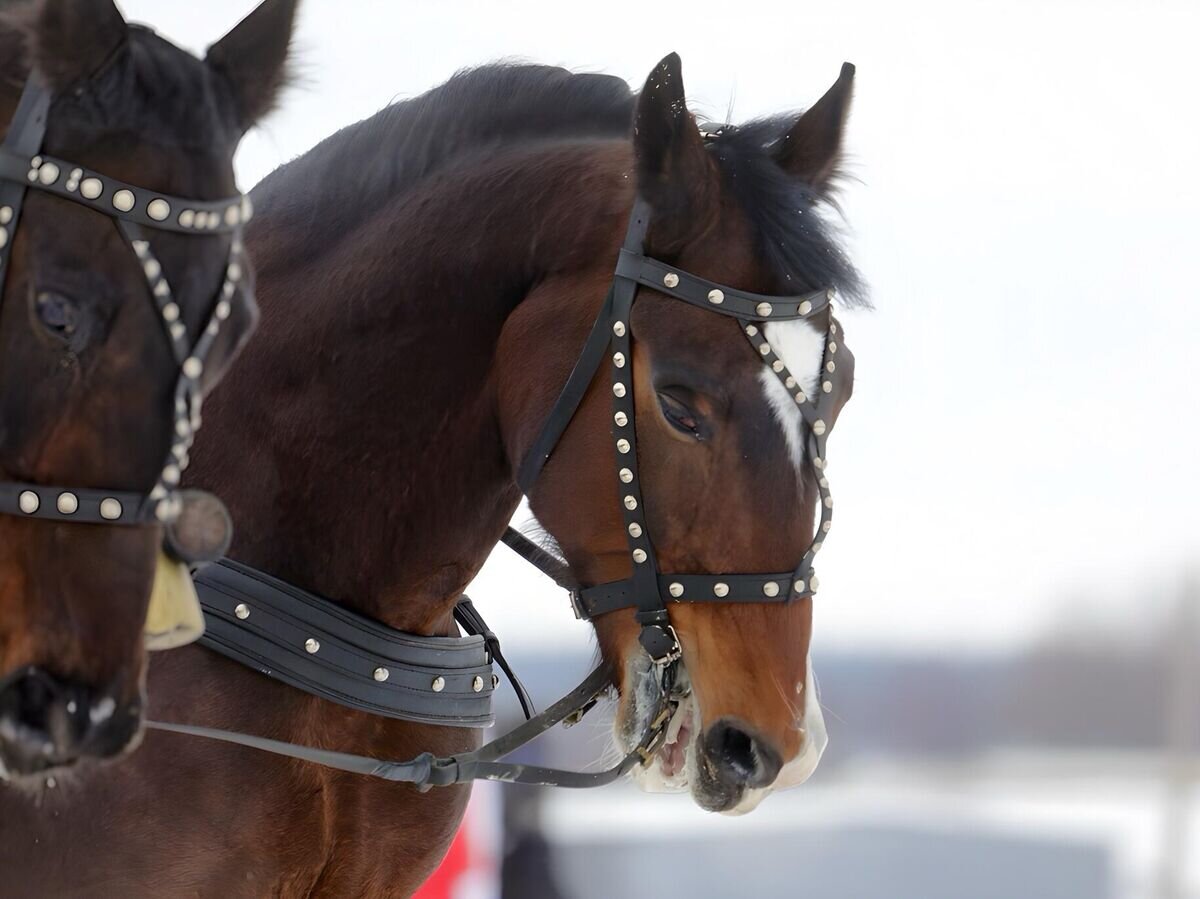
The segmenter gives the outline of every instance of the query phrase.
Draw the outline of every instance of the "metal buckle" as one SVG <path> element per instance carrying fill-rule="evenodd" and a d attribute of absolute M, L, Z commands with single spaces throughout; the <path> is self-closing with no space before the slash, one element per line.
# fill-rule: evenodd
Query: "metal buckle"
<path fill-rule="evenodd" d="M 586 620 L 585 608 L 582 599 L 581 591 L 577 589 L 569 591 L 569 596 L 572 609 L 577 620 Z"/>
<path fill-rule="evenodd" d="M 668 723 L 677 705 L 670 701 L 664 701 L 663 707 L 656 718 L 650 726 L 648 739 L 638 746 L 635 750 L 642 760 L 641 765 L 647 766 L 665 742 Z"/>

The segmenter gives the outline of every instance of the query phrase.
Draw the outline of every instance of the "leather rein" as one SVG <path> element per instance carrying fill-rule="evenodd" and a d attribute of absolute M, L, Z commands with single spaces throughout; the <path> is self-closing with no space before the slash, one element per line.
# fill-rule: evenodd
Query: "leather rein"
<path fill-rule="evenodd" d="M 824 473 L 827 434 L 832 424 L 838 372 L 835 360 L 837 327 L 830 314 L 817 395 L 808 397 L 766 339 L 765 322 L 807 320 L 828 309 L 834 291 L 822 290 L 796 296 L 761 296 L 710 282 L 643 254 L 651 208 L 638 197 L 608 295 L 569 378 L 518 473 L 518 484 L 527 495 L 607 358 L 611 368 L 616 476 L 633 566 L 632 578 L 578 590 L 558 577 L 563 563 L 511 527 L 502 541 L 570 591 L 577 617 L 588 618 L 632 606 L 641 625 L 640 642 L 652 660 L 658 685 L 657 704 L 636 746 L 616 765 L 595 773 L 503 762 L 503 758 L 559 724 L 570 726 L 582 719 L 611 687 L 611 670 L 603 664 L 564 697 L 536 716 L 522 687 L 503 663 L 495 637 L 482 639 L 513 681 L 528 720 L 506 735 L 468 752 L 442 758 L 426 752 L 408 761 L 390 761 L 321 749 L 242 733 L 183 724 L 147 722 L 152 729 L 232 743 L 344 771 L 415 785 L 421 790 L 479 780 L 573 788 L 601 787 L 650 762 L 665 740 L 670 717 L 687 692 L 676 683 L 681 647 L 668 615 L 671 602 L 789 602 L 815 594 L 818 584 L 811 565 L 832 522 L 832 500 Z M 660 573 L 648 533 L 637 471 L 629 316 L 640 286 L 704 309 L 737 319 L 747 339 L 794 399 L 808 426 L 807 456 L 822 498 L 818 534 L 794 571 L 763 574 L 700 575 Z M 393 641 L 364 640 L 364 631 L 389 631 L 375 622 L 353 622 L 344 608 L 233 562 L 223 561 L 200 572 L 196 579 L 209 630 L 201 642 L 274 678 L 350 707 L 407 720 L 458 726 L 484 726 L 491 716 L 470 713 L 469 690 L 489 700 L 497 681 L 482 665 L 442 669 L 428 659 L 414 661 L 411 651 L 444 649 L 456 638 L 433 638 L 392 632 Z M 333 666 L 343 681 L 331 689 L 328 673 L 304 667 L 335 648 L 341 655 Z M 467 600 L 472 616 L 455 615 L 472 635 L 491 634 Z M 411 678 L 407 685 L 389 684 L 399 661 Z M 321 616 L 351 623 L 336 633 Z M 368 680 L 381 690 L 364 692 Z"/>

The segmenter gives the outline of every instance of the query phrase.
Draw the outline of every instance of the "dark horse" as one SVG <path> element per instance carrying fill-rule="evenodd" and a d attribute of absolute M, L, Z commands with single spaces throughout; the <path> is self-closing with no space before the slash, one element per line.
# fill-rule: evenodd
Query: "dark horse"
<path fill-rule="evenodd" d="M 0 778 L 18 778 L 87 758 L 115 756 L 135 743 L 140 733 L 147 654 L 142 639 L 152 587 L 169 567 L 186 582 L 186 570 L 162 556 L 163 522 L 176 519 L 173 488 L 186 461 L 185 439 L 198 422 L 200 396 L 213 387 L 252 331 L 258 315 L 252 295 L 227 279 L 248 281 L 234 264 L 244 207 L 224 204 L 221 214 L 171 206 L 179 196 L 201 205 L 237 196 L 231 158 L 244 132 L 275 103 L 289 41 L 296 0 L 269 0 L 199 61 L 146 29 L 127 25 L 112 0 L 41 0 L 7 5 L 0 21 L 0 122 L 11 122 L 27 84 L 22 110 L 49 103 L 32 161 L 5 157 L 36 187 L 0 209 L 0 248 L 11 242 L 0 307 L 0 481 L 21 490 L 20 501 L 0 516 Z M 128 526 L 103 526 L 132 510 L 100 490 L 146 499 Z M 37 492 L 75 484 L 52 499 L 40 499 Z M 85 506 L 94 487 L 97 507 L 89 525 Z M 176 385 L 186 386 L 191 409 L 181 407 Z M 18 136 L 35 129 L 13 125 Z"/>
<path fill-rule="evenodd" d="M 606 292 L 636 190 L 654 207 L 647 249 L 687 270 L 751 291 L 796 293 L 834 285 L 853 302 L 858 281 L 817 214 L 835 173 L 851 90 L 851 67 L 808 113 L 701 134 L 686 105 L 677 56 L 662 62 L 637 97 L 618 79 L 541 67 L 490 66 L 461 74 L 442 87 L 345 130 L 262 182 L 248 242 L 260 272 L 263 332 L 206 410 L 209 427 L 196 448 L 195 483 L 225 491 L 239 526 L 233 556 L 402 630 L 454 634 L 451 608 L 502 534 L 521 497 L 513 476 L 564 383 Z M 440 860 L 460 819 L 468 790 L 444 787 L 428 793 L 210 741 L 155 732 L 121 765 L 36 796 L 0 794 L 0 870 L 27 876 L 0 878 L 0 895 L 398 896 L 411 894 Z M 733 321 L 646 292 L 631 319 L 639 449 L 649 521 L 665 571 L 789 571 L 812 541 L 818 484 L 805 465 L 802 417 Z M 745 812 L 774 786 L 801 781 L 815 766 L 824 736 L 808 670 L 811 599 L 786 603 L 712 603 L 671 609 L 694 699 L 678 711 L 669 743 L 640 777 L 690 789 L 701 806 Z M 478 744 L 478 732 L 377 718 L 314 698 L 199 647 L 155 655 L 148 689 L 154 718 L 230 729 L 383 758 L 459 752 Z M 609 387 L 597 379 L 530 496 L 533 509 L 583 585 L 626 577 L 631 564 L 615 496 Z M 622 746 L 643 729 L 650 667 L 627 609 L 597 621 L 600 644 L 620 695 L 614 736 Z M 820 321 L 771 324 L 770 339 L 810 394 L 817 389 L 829 312 Z"/>

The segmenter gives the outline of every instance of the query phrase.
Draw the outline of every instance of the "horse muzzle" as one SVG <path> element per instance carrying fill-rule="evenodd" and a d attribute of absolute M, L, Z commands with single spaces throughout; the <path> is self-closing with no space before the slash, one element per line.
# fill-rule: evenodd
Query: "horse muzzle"
<path fill-rule="evenodd" d="M 97 691 L 81 683 L 60 679 L 39 668 L 31 666 L 17 671 L 0 684 L 0 779 L 37 775 L 53 769 L 71 766 L 84 758 L 105 759 L 119 755 L 132 746 L 140 733 L 143 703 L 140 694 L 131 701 L 118 701 L 111 693 Z"/>

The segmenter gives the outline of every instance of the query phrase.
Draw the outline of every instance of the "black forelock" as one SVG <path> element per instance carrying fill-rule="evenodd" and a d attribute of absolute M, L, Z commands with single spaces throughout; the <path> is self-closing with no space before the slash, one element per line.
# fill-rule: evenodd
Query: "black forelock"
<path fill-rule="evenodd" d="M 227 155 L 239 138 L 230 93 L 204 62 L 171 43 L 147 27 L 131 26 L 125 43 L 102 68 L 75 89 L 59 97 L 56 102 L 68 107 L 81 126 L 97 132 L 133 132 L 141 141 Z"/>
<path fill-rule="evenodd" d="M 718 164 L 727 190 L 736 198 L 752 226 L 762 258 L 780 280 L 783 292 L 794 294 L 834 286 L 841 304 L 848 306 L 870 306 L 861 277 L 841 247 L 824 213 L 832 200 L 783 170 L 775 161 L 773 151 L 799 118 L 798 114 L 759 119 L 740 126 L 724 126 L 709 135 L 708 148 Z"/>

